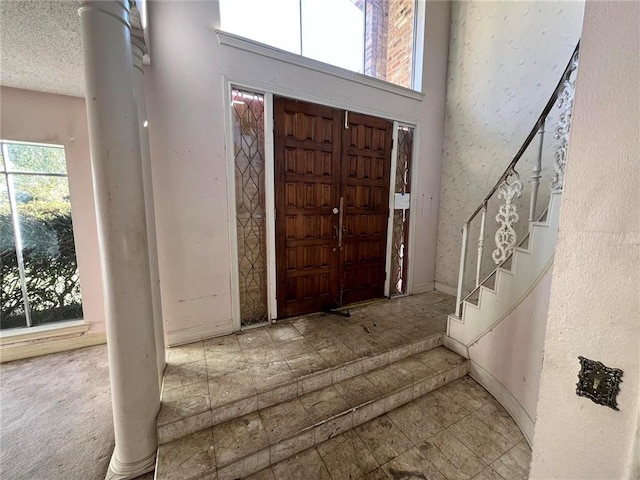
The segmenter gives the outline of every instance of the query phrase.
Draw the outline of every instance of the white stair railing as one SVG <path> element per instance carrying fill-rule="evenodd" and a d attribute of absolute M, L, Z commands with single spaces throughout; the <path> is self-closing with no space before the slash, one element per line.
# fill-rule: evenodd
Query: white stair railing
<path fill-rule="evenodd" d="M 512 254 L 518 243 L 516 226 L 520 219 L 518 208 L 518 200 L 523 194 L 524 185 L 516 168 L 536 136 L 540 135 L 528 183 L 530 187 L 528 222 L 535 221 L 539 197 L 539 186 L 543 177 L 545 156 L 544 143 L 545 126 L 555 104 L 560 110 L 557 123 L 554 129 L 554 138 L 559 141 L 553 151 L 553 170 L 549 186 L 551 190 L 560 190 L 563 186 L 575 85 L 575 74 L 578 64 L 579 44 L 578 44 L 554 91 L 534 126 L 513 159 L 488 194 L 462 226 L 462 239 L 455 316 L 461 317 L 463 302 L 476 292 Z M 491 201 L 500 201 L 504 201 L 498 207 L 495 217 L 497 228 L 494 235 L 495 247 L 491 254 L 494 266 L 488 275 L 483 277 L 483 263 L 485 255 L 485 239 L 487 228 L 486 221 Z M 465 275 L 468 269 L 468 250 L 473 221 L 479 216 L 480 220 L 477 247 L 477 255 L 475 259 L 475 274 L 473 286 L 466 288 L 471 291 L 465 295 Z"/>

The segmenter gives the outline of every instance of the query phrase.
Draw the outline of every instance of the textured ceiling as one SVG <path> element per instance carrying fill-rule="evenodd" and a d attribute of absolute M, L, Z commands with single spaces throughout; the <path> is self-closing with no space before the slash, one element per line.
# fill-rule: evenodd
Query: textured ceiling
<path fill-rule="evenodd" d="M 84 82 L 80 23 L 78 13 L 79 1 L 71 0 L 56 1 L 24 0 L 0 0 L 0 84 L 18 88 L 76 96 L 84 96 Z"/>

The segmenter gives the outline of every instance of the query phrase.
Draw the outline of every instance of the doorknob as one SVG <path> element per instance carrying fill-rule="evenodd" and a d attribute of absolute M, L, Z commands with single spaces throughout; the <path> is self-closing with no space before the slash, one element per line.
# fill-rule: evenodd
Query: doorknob
<path fill-rule="evenodd" d="M 333 214 L 337 214 L 339 213 L 339 209 L 336 207 L 334 207 L 332 211 Z"/>

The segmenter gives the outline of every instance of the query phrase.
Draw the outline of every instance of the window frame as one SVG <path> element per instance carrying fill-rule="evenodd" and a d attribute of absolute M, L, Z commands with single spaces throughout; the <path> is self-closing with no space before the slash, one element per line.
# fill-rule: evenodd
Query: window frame
<path fill-rule="evenodd" d="M 411 72 L 411 87 L 405 87 L 371 76 L 353 71 L 285 50 L 218 28 L 214 29 L 220 45 L 231 46 L 252 53 L 316 71 L 379 89 L 388 92 L 423 101 L 425 95 L 422 89 L 422 77 L 424 50 L 425 16 L 426 7 L 425 0 L 414 0 L 415 4 L 414 9 Z"/>
<path fill-rule="evenodd" d="M 69 333 L 86 332 L 88 324 L 83 318 L 71 318 L 33 326 L 31 311 L 31 306 L 28 295 L 21 234 L 14 189 L 10 179 L 11 175 L 22 176 L 66 178 L 68 187 L 68 172 L 66 164 L 66 150 L 64 145 L 0 139 L 0 150 L 2 155 L 3 163 L 0 167 L 0 176 L 4 177 L 7 187 L 7 194 L 9 199 L 11 220 L 20 279 L 23 306 L 25 311 L 25 321 L 26 325 L 18 327 L 0 330 L 0 337 L 10 337 L 10 341 L 0 340 L 0 344 L 13 343 L 17 338 L 32 339 L 34 334 L 38 338 L 42 338 L 42 333 L 50 330 L 69 329 Z M 65 173 L 17 170 L 10 167 L 10 156 L 8 150 L 8 145 L 21 145 L 45 148 L 62 149 L 65 157 Z M 46 336 L 57 335 L 57 334 L 45 335 Z"/>

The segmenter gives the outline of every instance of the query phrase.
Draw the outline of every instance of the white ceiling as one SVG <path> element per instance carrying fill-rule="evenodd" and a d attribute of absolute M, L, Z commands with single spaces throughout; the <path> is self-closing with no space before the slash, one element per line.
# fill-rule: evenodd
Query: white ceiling
<path fill-rule="evenodd" d="M 0 84 L 13 87 L 31 90 L 84 97 L 84 81 L 80 23 L 77 11 L 79 6 L 79 0 L 48 1 L 34 0 L 0 0 Z"/>

